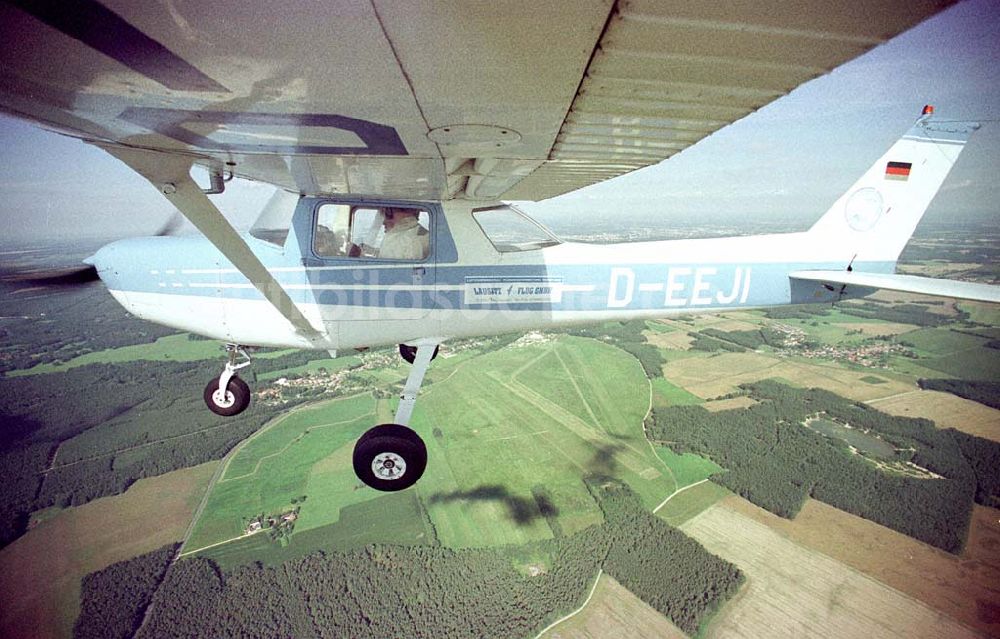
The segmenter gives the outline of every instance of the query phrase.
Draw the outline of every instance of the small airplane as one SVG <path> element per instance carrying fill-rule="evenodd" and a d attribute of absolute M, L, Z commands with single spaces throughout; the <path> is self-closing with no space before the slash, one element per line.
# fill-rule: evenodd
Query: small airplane
<path fill-rule="evenodd" d="M 246 410 L 252 394 L 237 372 L 250 365 L 249 346 L 337 350 L 395 344 L 411 366 L 393 423 L 374 426 L 357 441 L 352 464 L 361 481 L 381 491 L 412 487 L 426 468 L 426 446 L 408 426 L 425 373 L 442 343 L 451 339 L 597 322 L 842 300 L 884 289 L 1000 302 L 998 287 L 894 274 L 896 260 L 977 124 L 938 119 L 928 106 L 916 122 L 806 233 L 600 245 L 564 242 L 505 200 L 549 198 L 659 161 L 933 13 L 936 4 L 875 2 L 862 17 L 857 7 L 727 8 L 599 1 L 470 5 L 459 2 L 330 4 L 221 12 L 214 7 L 81 0 L 65 5 L 4 0 L 0 13 L 9 45 L 0 54 L 6 69 L 0 91 L 0 109 L 99 146 L 145 177 L 203 233 L 204 237 L 131 238 L 107 245 L 88 260 L 116 300 L 137 317 L 227 342 L 228 361 L 203 392 L 208 408 L 225 417 Z M 279 187 L 247 235 L 238 234 L 211 201 L 233 174 Z M 190 176 L 193 165 L 208 168 L 212 184 L 204 189 Z"/>

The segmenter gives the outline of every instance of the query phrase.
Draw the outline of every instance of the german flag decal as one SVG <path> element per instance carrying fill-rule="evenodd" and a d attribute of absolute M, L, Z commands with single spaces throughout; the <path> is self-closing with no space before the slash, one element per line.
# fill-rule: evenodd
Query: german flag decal
<path fill-rule="evenodd" d="M 897 162 L 891 161 L 887 163 L 885 174 L 885 179 L 903 181 L 907 181 L 911 168 L 912 164 L 905 162 Z"/>

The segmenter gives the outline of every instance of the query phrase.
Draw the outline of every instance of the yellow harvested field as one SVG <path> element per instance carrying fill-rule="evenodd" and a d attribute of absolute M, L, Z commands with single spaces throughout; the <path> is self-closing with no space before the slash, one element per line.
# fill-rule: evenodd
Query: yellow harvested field
<path fill-rule="evenodd" d="M 218 462 L 209 463 L 138 481 L 123 494 L 99 499 L 79 507 L 70 508 L 43 522 L 0 552 L 0 636 L 9 639 L 22 637 L 43 638 L 70 637 L 79 608 L 80 582 L 85 575 L 114 563 L 146 553 L 181 539 L 208 484 Z"/>
<path fill-rule="evenodd" d="M 933 420 L 939 428 L 953 428 L 977 436 L 1000 442 L 1000 410 L 944 392 L 917 389 L 900 395 L 868 401 L 870 405 L 888 414 L 911 417 L 921 417 Z"/>
<path fill-rule="evenodd" d="M 709 625 L 706 637 L 843 637 L 970 638 L 978 636 L 975 632 L 915 599 L 885 585 L 832 558 L 798 544 L 759 522 L 722 505 L 725 501 L 715 505 L 682 525 L 681 529 L 715 554 L 739 567 L 747 575 L 747 582 L 740 594 L 723 607 Z"/>
<path fill-rule="evenodd" d="M 943 613 L 991 636 L 1000 635 L 1000 511 L 980 506 L 974 506 L 969 538 L 964 552 L 958 557 L 871 522 L 810 498 L 794 520 L 783 519 L 742 499 L 729 498 L 719 503 L 731 511 L 765 525 L 796 544 L 822 553 L 872 577 L 885 584 L 915 598 Z"/>
<path fill-rule="evenodd" d="M 742 383 L 754 382 L 771 377 L 782 377 L 804 387 L 816 387 L 826 389 L 853 400 L 865 401 L 906 392 L 913 389 L 912 385 L 892 380 L 881 384 L 868 384 L 859 380 L 872 372 L 850 370 L 833 363 L 818 363 L 804 362 L 757 353 L 726 353 L 704 358 L 675 360 L 663 365 L 664 376 L 671 382 L 704 399 L 716 397 L 733 392 Z"/>
<path fill-rule="evenodd" d="M 691 343 L 695 340 L 685 331 L 678 330 L 667 333 L 661 333 L 654 331 L 643 331 L 643 333 L 649 343 L 659 348 L 670 350 L 688 350 Z"/>
<path fill-rule="evenodd" d="M 701 405 L 707 410 L 713 412 L 742 408 L 746 408 L 757 403 L 756 400 L 746 396 L 740 396 L 734 398 L 707 402 Z"/>
<path fill-rule="evenodd" d="M 911 324 L 884 322 L 873 322 L 869 323 L 861 322 L 846 322 L 844 323 L 835 323 L 833 326 L 849 331 L 851 330 L 860 331 L 867 337 L 876 336 L 884 336 L 897 335 L 919 329 L 919 327 Z"/>
<path fill-rule="evenodd" d="M 580 612 L 542 635 L 543 639 L 603 639 L 611 637 L 618 639 L 682 639 L 687 636 L 664 616 L 637 597 L 614 579 L 605 574 L 600 577 L 592 598 Z"/>

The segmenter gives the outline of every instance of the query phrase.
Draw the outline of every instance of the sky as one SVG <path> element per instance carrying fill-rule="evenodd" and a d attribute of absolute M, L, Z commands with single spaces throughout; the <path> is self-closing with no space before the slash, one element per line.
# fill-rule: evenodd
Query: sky
<path fill-rule="evenodd" d="M 586 228 L 587 220 L 619 215 L 625 224 L 698 220 L 731 222 L 739 218 L 788 220 L 806 229 L 914 122 L 924 104 L 933 104 L 940 118 L 973 119 L 982 122 L 927 214 L 927 221 L 1000 219 L 1000 0 L 967 0 L 825 76 L 818 78 L 662 163 L 528 208 L 544 217 L 573 215 Z M 0 115 L 0 237 L 10 240 L 69 239 L 75 237 L 123 237 L 155 233 L 174 211 L 148 183 L 118 161 L 91 146 Z M 215 201 L 239 229 L 247 227 L 272 191 L 266 184 L 235 182 Z"/>

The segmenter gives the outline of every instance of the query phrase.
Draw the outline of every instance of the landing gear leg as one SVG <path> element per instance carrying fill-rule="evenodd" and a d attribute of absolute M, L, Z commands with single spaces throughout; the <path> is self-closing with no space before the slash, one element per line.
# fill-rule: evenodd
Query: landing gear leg
<path fill-rule="evenodd" d="M 251 395 L 248 385 L 235 372 L 251 365 L 251 358 L 244 348 L 235 344 L 226 344 L 228 360 L 223 371 L 219 377 L 210 381 L 204 391 L 204 399 L 210 411 L 223 416 L 233 416 L 242 412 L 249 406 Z M 237 363 L 237 356 L 242 356 L 244 361 Z"/>
<path fill-rule="evenodd" d="M 420 437 L 408 426 L 424 376 L 437 349 L 437 343 L 418 344 L 412 367 L 404 387 L 395 417 L 395 423 L 376 426 L 365 433 L 356 444 L 353 456 L 355 474 L 367 485 L 381 491 L 389 492 L 402 490 L 415 484 L 425 470 L 427 458 L 426 446 Z"/>

